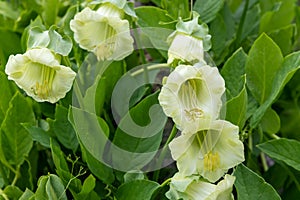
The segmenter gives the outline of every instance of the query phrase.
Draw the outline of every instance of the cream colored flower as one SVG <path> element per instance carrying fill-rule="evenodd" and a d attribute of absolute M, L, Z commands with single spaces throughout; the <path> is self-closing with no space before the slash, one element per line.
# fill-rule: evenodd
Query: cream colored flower
<path fill-rule="evenodd" d="M 221 120 L 217 120 L 203 127 L 193 134 L 188 134 L 184 133 L 180 136 L 172 140 L 169 145 L 173 159 L 177 161 L 177 165 L 179 172 L 187 176 L 194 174 L 198 174 L 211 182 L 215 182 L 220 178 L 231 168 L 244 161 L 244 148 L 243 144 L 239 139 L 239 128 L 227 121 Z"/>
<path fill-rule="evenodd" d="M 70 25 L 71 30 L 74 32 L 74 38 L 81 48 L 93 52 L 97 56 L 98 60 L 120 60 L 132 53 L 133 49 L 133 39 L 130 34 L 129 27 L 129 22 L 122 19 L 123 11 L 113 5 L 109 3 L 105 3 L 96 11 L 91 10 L 90 8 L 86 8 L 79 13 L 76 14 L 73 20 L 71 20 Z"/>
<path fill-rule="evenodd" d="M 170 45 L 168 52 L 168 64 L 172 64 L 177 65 L 178 61 L 179 62 L 194 64 L 198 62 L 202 62 L 205 63 L 204 58 L 204 51 L 208 51 L 211 45 L 210 40 L 211 36 L 208 33 L 208 28 L 206 24 L 199 25 L 198 22 L 199 14 L 193 11 L 193 19 L 189 21 L 185 22 L 180 18 L 176 26 L 176 31 L 174 32 L 168 37 L 167 41 Z"/>
<path fill-rule="evenodd" d="M 203 124 L 208 124 L 213 120 L 218 118 L 222 103 L 221 98 L 225 90 L 225 83 L 217 68 L 206 65 L 202 66 L 197 64 L 193 66 L 187 65 L 181 65 L 175 68 L 175 70 L 170 74 L 162 88 L 158 98 L 159 102 L 167 116 L 171 117 L 181 131 L 190 132 L 197 132 Z"/>
<path fill-rule="evenodd" d="M 10 56 L 6 65 L 5 71 L 8 76 L 8 79 L 12 80 L 22 89 L 30 96 L 34 99 L 39 102 L 47 101 L 51 103 L 54 103 L 65 96 L 67 92 L 71 89 L 76 73 L 74 72 L 68 67 L 60 65 L 60 57 L 55 55 L 52 51 L 46 48 L 42 48 L 38 49 L 32 49 L 23 54 L 12 55 Z"/>
<path fill-rule="evenodd" d="M 171 180 L 170 186 L 170 190 L 166 194 L 167 197 L 172 200 L 177 200 L 181 198 L 185 200 L 229 200 L 233 199 L 232 190 L 235 179 L 235 177 L 230 175 L 226 174 L 223 180 L 216 185 L 210 183 L 199 179 L 200 178 L 196 176 L 186 177 L 181 174 L 177 173 Z"/>

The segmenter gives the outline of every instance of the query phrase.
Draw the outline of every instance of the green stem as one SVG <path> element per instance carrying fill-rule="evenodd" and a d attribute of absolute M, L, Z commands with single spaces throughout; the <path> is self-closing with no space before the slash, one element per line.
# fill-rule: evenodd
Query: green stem
<path fill-rule="evenodd" d="M 20 176 L 20 166 L 18 166 L 15 172 L 15 176 L 12 183 L 11 184 L 13 187 L 15 185 L 17 181 Z"/>
<path fill-rule="evenodd" d="M 252 131 L 248 131 L 250 132 L 247 134 L 249 134 L 248 137 L 248 145 L 250 150 L 253 151 L 253 144 Z"/>
<path fill-rule="evenodd" d="M 171 178 L 169 178 L 165 180 L 160 186 L 161 187 L 163 187 L 171 182 Z"/>
<path fill-rule="evenodd" d="M 4 193 L 2 189 L 0 189 L 0 196 L 3 197 L 4 200 L 9 200 L 9 199 L 5 193 Z"/>
<path fill-rule="evenodd" d="M 274 139 L 282 139 L 280 137 L 275 134 L 271 134 L 270 136 Z"/>
<path fill-rule="evenodd" d="M 161 167 L 162 164 L 168 149 L 168 145 L 173 139 L 176 135 L 177 131 L 176 125 L 173 125 L 173 127 L 169 136 L 166 142 L 163 147 L 160 155 L 157 162 L 157 167 Z M 159 176 L 160 172 L 160 170 L 156 170 L 158 171 L 155 171 L 153 175 L 153 179 L 156 181 L 158 181 Z"/>
<path fill-rule="evenodd" d="M 262 163 L 262 164 L 264 171 L 264 172 L 268 171 L 268 167 L 265 155 L 262 151 L 260 154 L 260 155 Z"/>

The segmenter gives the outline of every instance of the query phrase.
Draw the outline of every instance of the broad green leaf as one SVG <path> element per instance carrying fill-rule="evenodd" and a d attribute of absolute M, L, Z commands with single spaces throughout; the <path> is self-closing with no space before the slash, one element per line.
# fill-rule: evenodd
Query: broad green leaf
<path fill-rule="evenodd" d="M 250 122 L 250 125 L 255 128 L 260 121 L 266 111 L 274 101 L 284 87 L 292 77 L 297 70 L 299 69 L 300 65 L 300 52 L 295 52 L 283 58 L 285 59 L 279 71 L 277 71 L 276 76 L 272 84 L 271 93 L 269 97 L 266 100 L 257 110 L 254 114 Z"/>
<path fill-rule="evenodd" d="M 300 160 L 299 156 L 300 150 L 300 142 L 292 139 L 281 138 L 283 139 L 272 140 L 258 145 L 257 147 L 265 153 L 271 157 L 277 160 L 283 161 L 283 162 L 299 171 L 300 171 Z"/>
<path fill-rule="evenodd" d="M 19 199 L 20 200 L 27 200 L 31 198 L 32 197 L 34 197 L 34 193 L 30 190 L 27 188 L 26 189 L 22 195 Z"/>
<path fill-rule="evenodd" d="M 49 30 L 44 30 L 44 27 L 37 26 L 30 29 L 29 30 L 27 44 L 27 48 L 32 48 L 43 47 L 48 48 L 61 55 L 66 56 L 69 54 L 72 49 L 72 40 L 68 37 L 70 36 L 62 36 L 57 32 L 54 30 L 56 26 L 52 26 Z"/>
<path fill-rule="evenodd" d="M 294 18 L 295 14 L 296 0 L 285 0 L 277 3 L 276 2 L 276 6 L 274 6 L 275 10 L 269 11 L 268 11 L 262 15 L 261 19 L 260 28 L 260 33 L 265 32 L 269 32 L 273 30 L 279 29 L 286 26 L 290 25 Z"/>
<path fill-rule="evenodd" d="M 16 92 L 9 104 L 9 107 L 6 113 L 6 115 L 1 125 L 0 140 L 1 148 L 4 155 L 0 156 L 0 160 L 4 162 L 7 161 L 11 165 L 16 165 L 16 166 L 20 165 L 24 162 L 25 158 L 29 153 L 33 143 L 33 141 L 30 135 L 26 130 L 20 123 L 29 123 L 33 124 L 35 121 L 35 117 L 31 106 L 28 102 L 25 97 L 24 97 L 18 92 Z"/>
<path fill-rule="evenodd" d="M 47 47 L 55 52 L 64 56 L 66 56 L 71 52 L 72 48 L 72 41 L 70 37 L 65 35 L 65 36 L 62 37 L 60 34 L 53 29 L 50 29 L 48 33 L 49 34 L 50 42 Z"/>
<path fill-rule="evenodd" d="M 78 147 L 78 143 L 76 134 L 71 124 L 68 120 L 68 109 L 63 107 L 63 106 L 57 104 L 56 106 L 55 113 L 55 119 L 53 123 L 53 127 L 52 127 L 54 132 L 57 137 L 58 141 L 62 144 L 67 148 L 73 150 L 74 153 Z"/>
<path fill-rule="evenodd" d="M 53 174 L 49 174 L 49 175 L 40 177 L 38 182 L 38 186 L 37 190 L 35 194 L 35 199 L 44 200 L 57 200 L 55 199 L 67 200 L 66 192 L 63 184 L 62 183 L 61 179 L 57 176 Z"/>
<path fill-rule="evenodd" d="M 277 113 L 273 109 L 269 108 L 265 113 L 261 121 L 261 126 L 264 132 L 271 134 L 274 134 L 278 132 L 280 128 L 280 119 Z"/>
<path fill-rule="evenodd" d="M 236 30 L 236 25 L 232 14 L 227 4 L 226 5 L 225 3 L 223 8 L 219 13 L 214 20 L 210 22 L 209 27 L 209 31 L 211 35 L 212 51 L 214 52 L 213 57 L 213 59 L 217 66 L 221 63 L 223 63 L 225 58 L 226 58 L 231 51 L 230 48 L 235 38 Z"/>
<path fill-rule="evenodd" d="M 168 15 L 166 11 L 162 9 L 156 7 L 148 6 L 142 6 L 135 9 L 138 17 L 137 23 L 141 27 L 140 32 L 135 33 L 135 37 L 141 40 L 138 48 L 157 48 L 164 58 L 167 58 L 167 54 L 166 51 L 168 50 L 169 46 L 167 42 L 167 39 L 172 32 L 175 28 L 175 21 L 170 17 Z"/>
<path fill-rule="evenodd" d="M 239 44 L 244 41 L 247 37 L 254 35 L 256 35 L 258 32 L 260 20 L 260 10 L 259 5 L 256 5 L 251 8 L 252 9 L 247 10 L 246 16 L 241 31 L 240 35 L 237 36 L 238 44 Z"/>
<path fill-rule="evenodd" d="M 88 199 L 89 196 L 93 191 L 96 185 L 96 180 L 94 176 L 93 175 L 89 175 L 85 180 L 82 187 L 81 191 L 76 196 L 76 198 L 80 200 L 83 199 Z"/>
<path fill-rule="evenodd" d="M 39 47 L 47 47 L 49 45 L 50 41 L 49 32 L 44 30 L 43 27 L 39 27 L 38 26 L 34 27 L 29 30 L 27 42 L 27 48 L 29 49 Z"/>
<path fill-rule="evenodd" d="M 9 107 L 9 103 L 13 96 L 15 91 L 15 87 L 11 84 L 13 82 L 9 81 L 8 81 L 7 77 L 4 73 L 0 71 L 0 86 L 1 84 L 0 97 L 1 101 L 0 102 L 0 124 L 1 124 L 5 116 L 6 112 Z"/>
<path fill-rule="evenodd" d="M 226 107 L 226 120 L 230 121 L 230 122 L 239 126 L 239 127 L 241 131 L 246 121 L 247 103 L 247 91 L 245 85 L 244 87 L 239 94 L 228 101 L 227 100 Z"/>
<path fill-rule="evenodd" d="M 17 186 L 22 190 L 29 189 L 33 190 L 34 189 L 33 178 L 32 170 L 30 161 L 27 158 L 23 164 L 22 164 L 20 168 L 20 172 L 21 176 L 19 178 L 16 183 L 16 187 Z"/>
<path fill-rule="evenodd" d="M 17 187 L 15 186 L 10 185 L 6 187 L 5 188 L 3 191 L 4 193 L 8 198 L 10 200 L 19 200 L 19 199 L 23 192 Z"/>
<path fill-rule="evenodd" d="M 66 13 L 60 21 L 59 23 L 59 27 L 61 27 L 64 31 L 65 34 L 71 37 L 73 35 L 73 31 L 70 28 L 70 22 L 74 17 L 77 11 L 77 5 L 73 5 L 75 6 L 70 6 L 67 11 Z"/>
<path fill-rule="evenodd" d="M 269 183 L 265 182 L 263 178 L 258 175 L 242 164 L 240 164 L 236 169 L 234 172 L 235 177 L 236 175 L 236 180 L 234 184 L 237 190 L 238 199 L 244 200 L 258 200 L 256 199 L 265 200 L 279 200 L 281 199 L 277 192 L 275 190 Z"/>
<path fill-rule="evenodd" d="M 42 6 L 42 10 L 41 15 L 44 21 L 47 26 L 50 26 L 56 23 L 56 19 L 59 9 L 60 1 L 58 0 L 42 0 L 41 4 Z"/>
<path fill-rule="evenodd" d="M 118 200 L 126 200 L 130 199 L 131 200 L 142 200 L 140 199 L 146 200 L 150 200 L 152 195 L 153 194 L 155 190 L 159 188 L 159 184 L 155 182 L 147 180 L 136 180 L 124 184 L 119 187 L 117 191 L 116 196 Z"/>
<path fill-rule="evenodd" d="M 98 178 L 104 182 L 108 184 L 112 183 L 114 181 L 114 177 L 112 169 L 105 164 L 105 158 L 107 157 L 107 153 L 105 149 L 106 144 L 109 140 L 108 141 L 109 130 L 108 126 L 104 120 L 95 115 L 74 107 L 71 108 L 73 109 L 69 111 L 69 120 L 72 124 L 77 134 L 83 155 L 87 163 L 89 168 L 94 175 Z"/>
<path fill-rule="evenodd" d="M 136 170 L 140 169 L 153 159 L 160 145 L 162 138 L 162 133 L 167 119 L 163 112 L 158 104 L 158 92 L 149 96 L 144 99 L 133 108 L 124 117 L 120 122 L 115 134 L 113 142 L 112 151 L 112 159 L 115 166 L 125 171 L 132 170 Z M 128 163 L 124 166 L 124 162 Z M 146 114 L 149 113 L 149 116 Z"/>
<path fill-rule="evenodd" d="M 1 1 L 0 4 L 0 15 L 5 16 L 3 17 L 9 18 L 15 20 L 19 17 L 19 11 L 18 9 L 14 9 L 9 2 Z"/>
<path fill-rule="evenodd" d="M 208 1 L 206 0 L 197 0 L 194 5 L 193 10 L 197 11 L 200 15 L 200 19 L 205 23 L 207 23 L 213 20 L 216 16 L 223 6 L 224 2 L 224 0 L 212 0 Z"/>
<path fill-rule="evenodd" d="M 142 7 L 137 7 L 135 10 L 138 17 L 138 21 L 137 22 L 140 27 L 157 27 L 169 29 L 174 29 L 175 27 L 175 23 L 174 23 L 172 18 L 168 16 L 166 11 L 157 7 L 147 6 L 140 6 Z"/>
<path fill-rule="evenodd" d="M 48 179 L 46 185 L 46 191 L 48 195 L 49 199 L 53 199 L 54 200 L 58 199 L 63 200 L 67 200 L 66 191 L 63 184 L 62 183 L 61 179 L 57 176 L 55 175 L 51 175 L 51 173 L 48 177 Z"/>
<path fill-rule="evenodd" d="M 50 136 L 46 131 L 41 128 L 36 126 L 32 126 L 31 124 L 25 123 L 24 122 L 23 126 L 28 132 L 31 136 L 33 140 L 34 141 L 38 142 L 42 145 L 48 148 L 50 148 Z"/>
<path fill-rule="evenodd" d="M 5 60 L 1 60 L 1 65 L 6 63 L 7 60 L 10 55 L 13 54 L 21 53 L 22 51 L 20 41 L 20 37 L 18 34 L 11 31 L 9 31 L 1 30 L 1 27 L 0 29 L 0 49 L 1 49 L 4 56 Z"/>
<path fill-rule="evenodd" d="M 50 144 L 51 150 L 53 161 L 57 170 L 58 171 L 62 170 L 68 172 L 69 172 L 69 169 L 66 161 L 64 157 L 64 153 L 61 150 L 59 145 L 55 140 L 51 139 L 50 140 Z"/>
<path fill-rule="evenodd" d="M 292 24 L 287 26 L 273 31 L 269 34 L 270 36 L 274 41 L 280 47 L 283 54 L 284 55 L 286 55 L 292 51 L 293 47 L 294 38 L 296 30 L 296 25 L 294 24 Z"/>
<path fill-rule="evenodd" d="M 230 96 L 228 97 L 227 95 L 227 99 L 231 99 L 229 98 L 235 97 L 240 94 L 242 89 L 243 89 L 245 82 L 245 76 L 244 78 L 245 70 L 245 66 L 247 58 L 247 56 L 244 52 L 242 48 L 240 48 L 227 60 L 223 67 L 221 71 L 221 73 L 225 81 L 226 87 L 228 91 L 229 89 Z"/>
<path fill-rule="evenodd" d="M 189 8 L 190 10 L 189 4 L 189 0 L 162 0 L 161 2 L 162 8 L 163 8 L 168 11 L 168 14 L 175 20 L 176 20 L 180 17 L 183 19 L 185 19 L 189 17 L 190 15 Z M 177 9 L 174 9 L 175 8 Z"/>
<path fill-rule="evenodd" d="M 280 49 L 266 34 L 262 34 L 254 43 L 250 50 L 246 65 L 247 85 L 253 95 L 257 101 L 262 105 L 269 97 L 273 91 L 273 83 L 278 72 L 283 62 L 283 58 Z"/>

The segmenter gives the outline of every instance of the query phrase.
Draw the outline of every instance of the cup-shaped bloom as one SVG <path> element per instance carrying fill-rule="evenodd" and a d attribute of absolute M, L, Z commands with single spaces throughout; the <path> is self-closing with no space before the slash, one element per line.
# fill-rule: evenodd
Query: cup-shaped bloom
<path fill-rule="evenodd" d="M 179 130 L 187 132 L 197 132 L 199 128 L 204 124 L 208 124 L 213 120 L 218 118 L 222 104 L 221 98 L 225 90 L 225 83 L 217 68 L 206 65 L 195 64 L 194 66 L 188 65 L 179 65 L 168 77 L 165 84 L 163 85 L 158 98 L 165 114 L 173 119 Z"/>
<path fill-rule="evenodd" d="M 71 68 L 61 65 L 60 64 L 60 57 L 56 55 L 50 50 L 46 48 L 39 48 L 29 50 L 23 54 L 12 55 L 10 56 L 6 65 L 5 71 L 8 76 L 8 79 L 12 80 L 22 89 L 30 96 L 35 100 L 39 102 L 47 101 L 51 103 L 54 103 L 65 96 L 67 92 L 71 89 L 76 73 L 71 70 Z"/>
<path fill-rule="evenodd" d="M 128 20 L 122 19 L 123 12 L 118 8 L 112 4 L 108 3 L 104 3 L 96 12 L 87 7 L 80 12 L 76 14 L 73 20 L 71 20 L 70 25 L 71 30 L 74 32 L 74 40 L 78 43 L 80 47 L 93 53 L 97 56 L 98 60 L 120 60 L 132 53 L 133 49 L 133 39 L 130 34 L 129 25 Z"/>
<path fill-rule="evenodd" d="M 199 25 L 198 22 L 199 14 L 193 11 L 193 19 L 189 21 L 185 22 L 180 18 L 179 21 L 176 25 L 176 30 L 168 37 L 167 41 L 170 45 L 168 52 L 168 64 L 175 64 L 175 65 L 179 62 L 188 63 L 193 64 L 199 62 L 204 62 L 204 51 L 208 51 L 211 45 L 210 40 L 211 36 L 208 33 L 208 28 L 206 24 Z"/>
<path fill-rule="evenodd" d="M 179 172 L 187 176 L 194 174 L 198 174 L 211 182 L 215 182 L 219 179 L 231 168 L 244 161 L 244 147 L 239 138 L 239 128 L 227 121 L 223 120 L 214 120 L 209 126 L 203 127 L 193 134 L 186 134 L 184 133 L 180 136 L 172 140 L 169 145 L 173 159 L 177 161 L 177 165 Z"/>
<path fill-rule="evenodd" d="M 186 177 L 179 173 L 177 173 L 172 177 L 170 185 L 170 190 L 166 194 L 167 197 L 172 200 L 182 199 L 197 200 L 229 200 L 233 199 L 232 190 L 235 179 L 235 177 L 230 175 L 226 174 L 223 180 L 222 180 L 216 185 L 199 179 L 199 177 L 195 176 Z"/>

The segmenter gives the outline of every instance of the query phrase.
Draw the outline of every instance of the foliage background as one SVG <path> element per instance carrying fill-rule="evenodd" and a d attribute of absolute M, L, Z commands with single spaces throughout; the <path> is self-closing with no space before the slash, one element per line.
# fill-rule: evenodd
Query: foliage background
<path fill-rule="evenodd" d="M 212 59 L 220 70 L 226 82 L 226 119 L 240 127 L 240 134 L 245 146 L 246 162 L 233 170 L 236 178 L 234 193 L 237 199 L 297 199 L 300 195 L 300 133 L 300 112 L 299 108 L 300 74 L 298 70 L 300 63 L 299 41 L 300 33 L 300 9 L 297 0 L 195 0 L 192 8 L 199 13 L 201 21 L 208 24 L 212 40 L 212 48 L 209 53 Z M 72 38 L 72 32 L 69 27 L 69 22 L 81 8 L 81 1 L 69 0 L 17 0 L 5 1 L 1 0 L 0 5 L 0 138 L 0 199 L 26 199 L 33 198 L 40 199 L 52 197 L 54 199 L 164 199 L 169 186 L 164 182 L 177 171 L 172 165 L 154 172 L 144 173 L 138 172 L 126 173 L 111 169 L 92 156 L 78 140 L 71 118 L 72 92 L 57 104 L 38 103 L 29 98 L 12 82 L 7 80 L 4 70 L 9 55 L 25 52 L 28 46 L 30 28 L 38 27 L 42 30 L 53 29 L 66 38 L 72 46 L 71 53 L 61 61 L 77 72 L 82 63 L 90 62 L 87 52 L 81 50 Z M 142 149 L 132 149 L 132 143 L 122 143 L 130 140 L 120 133 L 112 117 L 110 103 L 113 88 L 122 75 L 135 66 L 150 62 L 166 63 L 166 52 L 155 49 L 137 50 L 124 60 L 112 63 L 104 73 L 97 85 L 90 85 L 96 89 L 96 113 L 99 123 L 104 131 L 113 142 L 133 152 Z M 132 21 L 132 27 L 152 27 L 174 29 L 178 16 L 187 19 L 190 15 L 190 2 L 186 0 L 143 0 L 134 2 L 142 7 L 135 7 L 137 22 Z M 146 124 L 148 119 L 139 117 L 139 112 L 147 113 L 150 105 L 157 104 L 157 92 L 153 92 L 153 86 L 147 85 L 137 92 L 135 98 L 131 99 L 131 111 L 136 117 L 137 123 Z M 149 38 L 164 40 L 166 36 L 147 32 Z M 151 141 L 134 141 L 143 149 Z M 164 144 L 162 131 L 155 141 Z M 170 134 L 170 128 L 166 126 L 164 134 Z"/>

